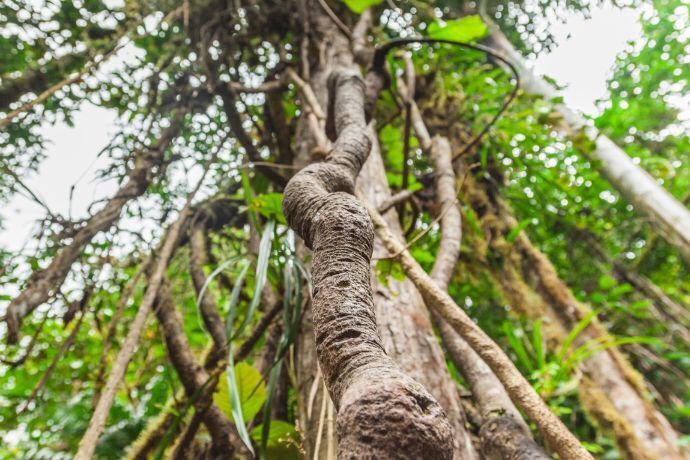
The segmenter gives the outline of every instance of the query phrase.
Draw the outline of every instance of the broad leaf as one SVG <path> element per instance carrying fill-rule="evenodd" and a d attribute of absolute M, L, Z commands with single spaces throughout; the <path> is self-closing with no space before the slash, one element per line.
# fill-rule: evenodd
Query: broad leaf
<path fill-rule="evenodd" d="M 381 4 L 384 0 L 343 0 L 347 7 L 352 11 L 358 14 L 360 14 L 368 8 Z"/>
<path fill-rule="evenodd" d="M 459 19 L 446 21 L 442 24 L 437 21 L 429 25 L 428 32 L 430 38 L 448 40 L 460 42 L 469 42 L 477 40 L 487 35 L 489 29 L 478 15 L 470 15 Z"/>
<path fill-rule="evenodd" d="M 253 198 L 249 207 L 250 211 L 258 212 L 265 217 L 270 219 L 273 218 L 283 224 L 287 224 L 285 218 L 282 212 L 282 199 L 283 197 L 281 193 L 268 193 L 257 196 Z"/>
<path fill-rule="evenodd" d="M 266 398 L 266 388 L 260 373 L 252 366 L 244 362 L 241 362 L 234 366 L 234 372 L 243 420 L 247 423 L 254 418 L 261 408 Z M 218 389 L 214 396 L 214 401 L 225 414 L 232 418 L 232 407 L 226 375 L 224 373 L 219 380 Z"/>

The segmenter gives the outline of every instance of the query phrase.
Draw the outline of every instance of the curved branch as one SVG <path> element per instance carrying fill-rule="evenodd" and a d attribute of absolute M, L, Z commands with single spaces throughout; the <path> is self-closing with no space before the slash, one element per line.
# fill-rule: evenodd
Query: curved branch
<path fill-rule="evenodd" d="M 192 352 L 185 332 L 182 317 L 175 307 L 168 284 L 164 280 L 158 291 L 157 304 L 154 310 L 165 340 L 168 356 L 180 379 L 190 401 L 194 401 L 196 411 L 202 414 L 202 419 L 208 430 L 213 442 L 213 450 L 216 456 L 226 456 L 230 459 L 242 442 L 238 439 L 231 421 L 221 410 L 218 406 L 212 403 L 207 406 L 209 393 L 213 391 L 215 385 L 208 385 L 210 376 L 197 361 Z"/>
<path fill-rule="evenodd" d="M 333 73 L 329 79 L 337 137 L 332 151 L 324 162 L 307 166 L 292 178 L 285 190 L 283 208 L 288 223 L 314 252 L 312 262 L 314 326 L 317 352 L 325 383 L 338 412 L 338 434 L 341 450 L 353 456 L 388 457 L 395 451 L 399 458 L 450 458 L 452 454 L 452 437 L 449 423 L 441 407 L 423 387 L 404 374 L 384 351 L 377 332 L 370 281 L 370 265 L 374 234 L 370 219 L 362 205 L 352 194 L 356 177 L 369 153 L 371 142 L 367 134 L 364 117 L 364 84 L 358 75 L 341 70 Z"/>
<path fill-rule="evenodd" d="M 367 115 L 373 114 L 373 108 L 379 92 L 385 85 L 389 77 L 385 70 L 385 59 L 388 52 L 395 48 L 411 44 L 446 44 L 481 52 L 503 63 L 512 74 L 515 81 L 514 87 L 499 109 L 481 131 L 465 144 L 462 149 L 453 156 L 453 162 L 461 157 L 481 141 L 481 140 L 507 109 L 516 97 L 520 87 L 520 74 L 513 62 L 501 54 L 486 46 L 442 39 L 422 38 L 401 38 L 391 40 L 376 48 L 372 62 L 371 70 L 367 74 Z"/>

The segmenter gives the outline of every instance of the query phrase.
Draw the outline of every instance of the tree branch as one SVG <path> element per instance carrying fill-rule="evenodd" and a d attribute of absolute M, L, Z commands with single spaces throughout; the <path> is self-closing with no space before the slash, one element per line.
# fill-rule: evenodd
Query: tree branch
<path fill-rule="evenodd" d="M 586 451 L 559 418 L 555 416 L 511 361 L 495 342 L 468 317 L 447 292 L 439 288 L 433 280 L 419 265 L 404 247 L 391 233 L 385 221 L 375 209 L 368 204 L 368 209 L 378 236 L 388 251 L 393 254 L 400 254 L 396 257 L 406 275 L 414 283 L 429 309 L 434 310 L 460 334 L 488 365 L 499 379 L 515 404 L 529 416 L 543 435 L 551 448 L 563 458 L 574 459 L 592 459 L 591 455 Z"/>
<path fill-rule="evenodd" d="M 11 344 L 18 341 L 22 319 L 49 299 L 51 294 L 61 286 L 76 260 L 84 248 L 97 233 L 107 230 L 119 219 L 122 210 L 129 201 L 143 194 L 155 177 L 154 168 L 163 163 L 165 152 L 182 127 L 187 108 L 178 110 L 168 127 L 163 132 L 156 143 L 147 150 L 136 155 L 134 167 L 127 173 L 127 181 L 107 203 L 104 208 L 89 218 L 81 228 L 74 233 L 71 243 L 60 248 L 50 264 L 44 269 L 33 272 L 27 282 L 27 287 L 7 306 L 7 341 Z"/>

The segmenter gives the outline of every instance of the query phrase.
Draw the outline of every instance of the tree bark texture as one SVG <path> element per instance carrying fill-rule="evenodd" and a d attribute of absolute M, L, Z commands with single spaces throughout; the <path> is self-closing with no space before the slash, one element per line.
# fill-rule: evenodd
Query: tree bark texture
<path fill-rule="evenodd" d="M 373 238 L 373 227 L 365 209 L 353 195 L 355 179 L 368 155 L 371 145 L 364 121 L 364 83 L 356 72 L 337 68 L 329 78 L 337 140 L 325 162 L 307 166 L 292 178 L 285 190 L 283 208 L 288 223 L 313 251 L 312 269 L 313 291 L 312 303 L 317 353 L 324 381 L 338 412 L 337 428 L 341 457 L 418 458 L 425 455 L 431 458 L 450 458 L 452 454 L 450 426 L 441 407 L 422 386 L 403 373 L 390 357 L 386 355 L 377 332 L 369 275 Z"/>
<path fill-rule="evenodd" d="M 460 401 L 457 385 L 452 379 L 448 370 L 444 355 L 433 330 L 426 307 L 418 291 L 409 279 L 398 280 L 391 277 L 383 283 L 379 279 L 372 266 L 372 284 L 378 329 L 386 352 L 413 378 L 424 385 L 439 402 L 446 412 L 453 428 L 455 458 L 468 459 L 479 458 L 466 427 L 466 420 Z M 387 182 L 384 165 L 378 149 L 378 142 L 374 140 L 374 147 L 358 178 L 357 185 L 359 192 L 374 206 L 378 207 L 392 197 Z M 396 237 L 402 240 L 403 234 L 396 210 L 392 207 L 384 217 Z M 387 257 L 389 253 L 378 238 L 374 241 L 374 258 Z"/>
<path fill-rule="evenodd" d="M 590 455 L 559 418 L 555 416 L 514 364 L 503 351 L 457 304 L 446 291 L 439 288 L 433 280 L 410 254 L 407 249 L 391 232 L 386 222 L 373 205 L 366 204 L 378 235 L 391 256 L 398 261 L 407 277 L 414 283 L 428 307 L 437 311 L 468 343 L 490 367 L 501 382 L 513 401 L 535 424 L 551 448 L 563 458 L 572 459 L 592 459 Z"/>

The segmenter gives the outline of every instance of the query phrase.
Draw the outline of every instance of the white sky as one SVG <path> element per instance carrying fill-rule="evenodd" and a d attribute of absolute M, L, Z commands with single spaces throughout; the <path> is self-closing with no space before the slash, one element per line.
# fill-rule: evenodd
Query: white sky
<path fill-rule="evenodd" d="M 70 210 L 69 196 L 70 185 L 76 185 L 70 209 L 72 218 L 84 217 L 89 204 L 95 200 L 112 195 L 116 189 L 114 181 L 102 182 L 96 179 L 96 172 L 107 164 L 107 158 L 96 159 L 96 155 L 107 143 L 116 130 L 114 112 L 85 103 L 81 110 L 74 114 L 74 129 L 62 124 L 45 128 L 44 133 L 47 140 L 46 156 L 37 173 L 25 178 L 25 183 L 46 202 L 53 212 L 67 216 Z M 594 102 L 606 94 L 606 78 L 617 54 L 624 49 L 627 41 L 637 38 L 641 32 L 637 19 L 640 11 L 615 9 L 608 7 L 593 11 L 591 20 L 574 16 L 566 23 L 553 26 L 552 30 L 559 44 L 551 53 L 542 55 L 532 63 L 537 73 L 549 75 L 567 87 L 563 93 L 566 103 L 574 108 L 590 114 L 595 112 Z M 17 251 L 30 241 L 36 229 L 35 221 L 44 215 L 43 209 L 28 199 L 17 194 L 1 211 L 5 228 L 0 230 L 0 246 L 12 251 Z"/>

